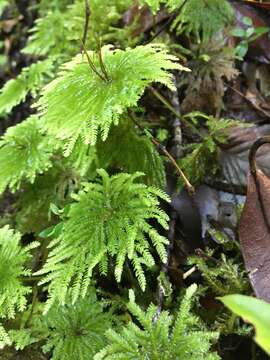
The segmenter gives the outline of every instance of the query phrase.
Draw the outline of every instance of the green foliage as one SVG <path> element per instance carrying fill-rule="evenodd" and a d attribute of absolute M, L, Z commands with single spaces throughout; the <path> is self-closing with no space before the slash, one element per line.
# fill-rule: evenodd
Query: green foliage
<path fill-rule="evenodd" d="M 121 116 L 128 108 L 136 105 L 146 86 L 153 82 L 159 82 L 173 90 L 173 85 L 168 70 L 183 69 L 180 65 L 174 62 L 176 58 L 168 54 L 166 50 L 160 45 L 148 45 L 124 50 L 111 50 L 108 46 L 101 49 L 103 59 L 101 63 L 93 53 L 88 53 L 89 57 L 93 57 L 93 65 L 101 75 L 101 77 L 94 72 L 87 62 L 86 58 L 82 59 L 82 55 L 77 55 L 72 61 L 64 65 L 58 77 L 46 87 L 38 104 L 43 116 L 43 120 L 50 134 L 67 143 L 66 153 L 69 154 L 78 138 L 82 138 L 85 143 L 95 145 L 97 138 L 97 134 L 101 135 L 102 140 L 106 140 L 112 123 L 117 125 Z"/>
<path fill-rule="evenodd" d="M 221 296 L 238 292 L 245 293 L 248 289 L 248 283 L 247 276 L 240 264 L 231 259 L 227 259 L 226 254 L 221 254 L 219 261 L 212 257 L 213 253 L 211 250 L 207 250 L 207 253 L 205 257 L 201 256 L 193 256 L 189 258 L 189 263 L 197 266 L 199 270 L 202 274 L 204 278 L 205 282 L 214 293 Z"/>
<path fill-rule="evenodd" d="M 188 178 L 190 178 L 193 184 L 199 183 L 207 175 L 214 174 L 218 171 L 217 164 L 218 148 L 219 144 L 223 144 L 226 143 L 228 132 L 235 124 L 235 121 L 227 119 L 218 119 L 212 116 L 208 116 L 199 112 L 194 112 L 186 115 L 185 118 L 189 120 L 193 125 L 198 126 L 199 124 L 198 120 L 200 119 L 206 123 L 202 124 L 206 127 L 206 132 L 200 142 L 191 144 L 187 148 L 192 150 L 179 162 L 181 166 Z"/>
<path fill-rule="evenodd" d="M 65 11 L 68 5 L 69 5 L 74 1 L 72 0 L 52 0 L 50 1 L 46 0 L 40 0 L 38 4 L 36 6 L 38 9 L 40 17 L 44 17 L 49 11 Z"/>
<path fill-rule="evenodd" d="M 216 332 L 211 332 L 190 309 L 201 294 L 223 295 L 234 292 L 249 292 L 247 278 L 241 266 L 227 256 L 207 253 L 206 258 L 196 257 L 190 260 L 202 274 L 203 286 L 195 297 L 196 284 L 188 288 L 179 309 L 174 308 L 178 290 L 176 277 L 183 269 L 182 254 L 178 260 L 177 249 L 168 239 L 178 236 L 177 221 L 166 214 L 169 199 L 162 189 L 171 190 L 171 178 L 163 157 L 151 141 L 152 132 L 169 151 L 180 132 L 177 127 L 172 135 L 173 116 L 169 114 L 170 105 L 153 98 L 150 91 L 142 98 L 148 86 L 157 83 L 163 96 L 178 109 L 177 93 L 168 93 L 178 87 L 182 114 L 188 113 L 188 105 L 194 110 L 203 97 L 207 113 L 216 114 L 223 108 L 224 80 L 232 80 L 237 72 L 234 67 L 235 51 L 220 40 L 223 28 L 231 23 L 232 11 L 227 0 L 139 0 L 139 5 L 147 5 L 153 13 L 130 0 L 90 0 L 90 14 L 86 37 L 83 45 L 86 20 L 86 0 L 50 0 L 30 1 L 26 16 L 20 17 L 21 4 L 0 0 L 0 14 L 5 4 L 9 6 L 3 17 L 3 39 L 0 44 L 3 79 L 17 71 L 23 63 L 35 63 L 23 69 L 17 77 L 6 82 L 0 92 L 0 117 L 6 117 L 2 129 L 14 119 L 9 115 L 13 108 L 24 101 L 35 104 L 30 113 L 37 112 L 19 124 L 9 128 L 0 140 L 0 191 L 1 195 L 0 224 L 12 224 L 14 231 L 7 226 L 0 228 L 0 348 L 9 345 L 0 356 L 9 359 L 18 351 L 29 359 L 35 357 L 35 349 L 42 349 L 51 360 L 126 359 L 219 359 L 210 347 L 217 341 L 218 333 L 247 335 L 234 314 L 219 307 L 213 310 L 217 317 L 206 316 L 205 320 Z M 232 122 L 195 112 L 183 116 L 183 144 L 192 139 L 181 165 L 194 185 L 216 170 L 218 146 L 224 143 Z M 155 22 L 166 21 L 166 10 L 155 16 L 163 4 L 174 24 L 158 38 L 179 53 L 179 58 L 168 53 L 164 44 L 144 45 L 158 29 Z M 130 293 L 129 312 L 126 311 L 126 287 L 133 287 L 140 295 L 135 303 L 134 295 Z M 173 42 L 179 34 L 184 34 L 190 49 L 184 49 Z M 25 48 L 20 48 L 31 20 L 35 19 Z M 196 301 L 196 311 L 204 316 L 205 309 L 203 302 Z M 10 32 L 5 30 L 6 14 L 11 25 L 16 24 Z M 157 299 L 158 293 L 159 306 L 150 305 L 145 311 L 145 304 Z M 97 297 L 95 288 L 109 299 L 105 302 Z M 35 251 L 30 250 L 39 245 L 31 238 L 41 238 L 41 246 Z M 14 62 L 12 57 L 18 50 L 23 52 Z M 132 32 L 137 27 L 142 29 L 138 37 Z M 21 31 L 22 39 L 17 38 L 17 30 Z M 188 68 L 180 66 L 180 58 Z M 131 114 L 140 114 L 137 120 Z M 212 102 L 214 111 L 208 106 Z"/>
<path fill-rule="evenodd" d="M 49 282 L 50 299 L 48 306 L 57 298 L 64 304 L 68 287 L 72 287 L 71 295 L 74 302 L 80 295 L 85 296 L 93 270 L 98 264 L 102 274 L 107 274 L 109 256 L 115 258 L 115 279 L 120 282 L 125 260 L 130 260 L 141 287 L 144 291 L 146 285 L 146 281 L 142 265 L 150 267 L 156 263 L 150 252 L 150 243 L 147 237 L 151 240 L 153 247 L 157 252 L 162 261 L 166 262 L 166 253 L 165 246 L 167 239 L 162 236 L 147 222 L 151 219 L 156 219 L 166 230 L 168 217 L 159 207 L 158 197 L 168 201 L 168 197 L 161 191 L 134 181 L 143 174 L 139 173 L 132 175 L 121 173 L 110 178 L 104 170 L 98 170 L 103 182 L 85 184 L 84 190 L 73 196 L 76 202 L 70 206 L 67 219 L 63 222 L 63 233 L 50 244 L 51 249 L 46 265 L 37 273 L 40 275 L 47 274 L 40 284 Z"/>
<path fill-rule="evenodd" d="M 0 0 L 0 14 L 1 16 L 4 10 L 8 4 L 8 1 L 6 0 Z"/>
<path fill-rule="evenodd" d="M 236 314 L 242 317 L 246 321 L 250 322 L 255 326 L 256 330 L 256 334 L 255 339 L 256 343 L 260 346 L 270 355 L 270 329 L 269 325 L 270 321 L 270 305 L 262 300 L 243 295 L 228 295 L 221 298 L 220 299 L 228 308 Z"/>
<path fill-rule="evenodd" d="M 39 243 L 34 242 L 23 248 L 20 244 L 20 234 L 13 231 L 7 226 L 0 229 L 0 274 L 1 278 L 0 289 L 0 317 L 14 318 L 16 310 L 22 311 L 25 309 L 27 301 L 26 299 L 26 295 L 31 292 L 31 288 L 23 285 L 21 279 L 22 276 L 28 276 L 31 274 L 30 270 L 25 269 L 24 265 L 29 258 L 31 258 L 30 250 L 37 246 Z"/>
<path fill-rule="evenodd" d="M 39 232 L 53 223 L 50 215 L 50 204 L 53 203 L 59 207 L 63 207 L 72 192 L 76 190 L 78 186 L 79 179 L 76 173 L 69 169 L 60 166 L 60 164 L 55 164 L 53 168 L 43 175 L 38 176 L 33 184 L 27 183 L 21 186 L 22 191 L 17 194 L 18 198 L 15 205 L 17 209 L 16 216 L 16 222 L 19 229 L 22 233 Z"/>
<path fill-rule="evenodd" d="M 80 44 L 85 18 L 85 0 L 76 0 L 73 4 L 63 1 L 48 2 L 44 1 L 39 4 L 40 11 L 43 16 L 37 19 L 35 25 L 30 31 L 31 35 L 27 45 L 22 51 L 23 53 L 34 56 L 47 56 L 47 59 L 35 63 L 23 69 L 20 75 L 15 79 L 8 81 L 2 89 L 0 95 L 0 117 L 9 113 L 13 107 L 25 100 L 26 96 L 29 92 L 34 96 L 39 92 L 43 85 L 46 84 L 60 64 L 77 54 L 80 48 Z M 99 48 L 100 42 L 112 40 L 118 37 L 121 38 L 121 33 L 125 31 L 116 27 L 117 23 L 121 18 L 122 12 L 128 7 L 129 1 L 119 0 L 103 0 L 101 5 L 100 0 L 95 0 L 91 2 L 91 26 L 88 37 L 89 39 L 88 43 L 90 47 Z M 104 19 L 104 13 L 108 14 Z"/>
<path fill-rule="evenodd" d="M 81 143 L 77 143 L 71 156 L 64 158 L 56 152 L 53 158 L 53 166 L 44 174 L 36 176 L 34 183 L 23 182 L 20 187 L 21 191 L 16 194 L 17 200 L 15 206 L 17 210 L 16 215 L 16 222 L 21 232 L 24 233 L 39 232 L 45 228 L 52 224 L 52 217 L 50 213 L 50 204 L 52 203 L 61 208 L 67 203 L 71 201 L 70 195 L 79 189 L 80 183 L 84 180 L 89 180 L 90 174 L 93 174 L 96 167 L 96 152 L 94 147 L 87 146 Z"/>
<path fill-rule="evenodd" d="M 76 0 L 71 4 L 64 4 L 60 1 L 54 6 L 50 5 L 46 10 L 45 2 L 39 6 L 43 16 L 37 19 L 35 26 L 31 30 L 32 35 L 30 36 L 28 45 L 24 48 L 23 52 L 30 54 L 39 55 L 57 56 L 59 58 L 70 56 L 74 56 L 79 50 L 81 45 L 80 42 L 82 38 L 82 30 L 84 26 L 85 16 L 85 0 Z M 132 2 L 129 0 L 92 0 L 90 3 L 91 19 L 87 40 L 88 48 L 97 49 L 101 43 L 115 40 L 120 36 L 124 29 L 119 28 L 118 24 L 123 13 Z"/>
<path fill-rule="evenodd" d="M 200 360 L 207 359 L 212 360 L 220 358 L 216 353 L 210 352 L 211 343 L 217 340 L 219 334 L 209 332 L 204 328 L 200 321 L 190 310 L 192 303 L 192 298 L 196 290 L 195 284 L 188 288 L 175 318 L 169 315 L 168 311 L 163 311 L 158 315 L 156 306 L 150 305 L 148 309 L 144 312 L 135 302 L 133 292 L 130 293 L 130 301 L 128 308 L 131 313 L 136 320 L 137 324 L 131 321 L 120 333 L 110 329 L 106 334 L 110 344 L 98 353 L 94 358 L 95 360 L 108 359 L 127 359 L 125 360 L 146 359 L 159 360 L 162 353 L 162 359 Z"/>
<path fill-rule="evenodd" d="M 140 171 L 145 174 L 145 182 L 149 185 L 153 185 L 164 189 L 165 181 L 165 171 L 163 162 L 155 147 L 151 142 L 149 138 L 143 135 L 141 136 L 136 133 L 133 126 L 128 119 L 123 119 L 123 120 L 118 127 L 113 127 L 110 132 L 106 141 L 105 142 L 99 141 L 97 144 L 97 154 L 99 166 L 103 168 L 107 168 L 118 169 L 130 173 Z M 117 143 L 117 147 L 113 145 Z"/>
<path fill-rule="evenodd" d="M 184 33 L 195 38 L 198 42 L 207 40 L 227 25 L 232 24 L 234 12 L 231 6 L 227 0 L 191 0 L 187 1 L 181 0 L 169 0 L 168 2 L 171 10 L 176 10 L 181 8 L 181 10 L 173 23 L 172 28 L 176 30 L 177 34 Z"/>
<path fill-rule="evenodd" d="M 29 42 L 23 50 L 23 52 L 27 54 L 43 56 L 48 54 L 53 55 L 59 55 L 65 48 L 69 43 L 66 39 L 69 32 L 67 26 L 65 26 L 65 18 L 66 12 L 62 13 L 59 9 L 52 12 L 48 12 L 44 18 L 39 18 L 37 19 L 35 27 L 30 30 L 32 34 L 29 38 Z"/>
<path fill-rule="evenodd" d="M 4 328 L 1 324 L 0 322 L 0 349 L 4 348 L 7 344 L 9 346 L 11 345 L 11 341 L 9 336 L 5 329 Z"/>
<path fill-rule="evenodd" d="M 6 82 L 4 86 L 1 90 L 0 97 L 0 116 L 3 116 L 10 112 L 13 108 L 21 102 L 25 100 L 26 96 L 30 91 L 33 96 L 35 96 L 37 91 L 39 91 L 41 87 L 44 83 L 46 79 L 52 77 L 53 63 L 52 59 L 40 61 L 28 67 L 23 69 L 20 75 L 15 79 L 10 80 Z"/>
<path fill-rule="evenodd" d="M 103 311 L 103 305 L 101 301 L 98 302 L 94 289 L 90 288 L 85 299 L 78 300 L 74 306 L 71 302 L 67 305 L 52 307 L 46 315 L 41 321 L 41 328 L 42 336 L 46 341 L 46 345 L 42 347 L 44 352 L 53 351 L 51 360 L 85 360 L 92 359 L 95 353 L 106 345 L 105 331 L 112 326 L 112 315 Z"/>
<path fill-rule="evenodd" d="M 231 34 L 235 37 L 237 37 L 241 39 L 235 49 L 236 55 L 238 59 L 243 60 L 248 51 L 249 43 L 253 42 L 254 41 L 262 35 L 268 32 L 268 27 L 254 27 L 253 22 L 251 18 L 245 16 L 242 21 L 245 26 L 247 26 L 246 28 L 240 27 L 236 27 L 232 29 Z"/>
<path fill-rule="evenodd" d="M 152 11 L 155 15 L 157 12 L 160 8 L 161 4 L 166 2 L 166 0 L 139 0 L 139 2 L 142 6 L 146 4 Z"/>
<path fill-rule="evenodd" d="M 96 293 L 94 288 L 90 286 L 85 299 L 79 299 L 74 306 L 70 301 L 65 305 L 55 304 L 44 317 L 41 313 L 43 304 L 39 303 L 27 324 L 19 329 L 15 329 L 9 330 L 7 335 L 9 339 L 18 350 L 22 350 L 34 343 L 41 347 L 44 353 L 52 353 L 51 360 L 85 360 L 92 359 L 96 353 L 107 344 L 105 333 L 108 329 L 117 324 L 118 320 L 110 311 L 106 311 L 104 303 L 97 299 Z"/>
<path fill-rule="evenodd" d="M 32 116 L 25 121 L 15 126 L 9 128 L 0 141 L 0 165 L 1 169 L 0 178 L 0 192 L 3 192 L 8 185 L 11 190 L 15 190 L 19 187 L 22 180 L 26 180 L 30 182 L 34 182 L 35 178 L 38 173 L 42 173 L 48 169 L 51 165 L 50 159 L 52 155 L 53 146 L 49 146 L 49 140 L 45 137 L 40 125 L 40 121 L 36 116 Z"/>

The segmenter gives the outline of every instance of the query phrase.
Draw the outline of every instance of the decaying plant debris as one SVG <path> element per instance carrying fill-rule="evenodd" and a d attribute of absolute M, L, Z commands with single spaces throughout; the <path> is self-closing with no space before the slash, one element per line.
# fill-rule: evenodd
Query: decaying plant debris
<path fill-rule="evenodd" d="M 257 346 L 253 339 L 253 327 L 229 311 L 219 299 L 226 303 L 241 296 L 248 310 L 249 295 L 270 303 L 270 89 L 270 5 L 269 1 L 189 0 L 37 0 L 10 1 L 0 0 L 0 133 L 0 359 L 84 360 L 95 359 L 178 359 L 182 360 L 219 359 L 268 359 L 269 347 L 265 345 L 258 312 L 248 314 L 247 319 L 255 319 Z"/>

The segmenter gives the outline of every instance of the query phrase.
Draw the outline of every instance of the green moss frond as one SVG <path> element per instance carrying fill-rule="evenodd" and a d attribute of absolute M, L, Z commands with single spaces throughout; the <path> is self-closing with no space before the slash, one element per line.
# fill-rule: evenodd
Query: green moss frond
<path fill-rule="evenodd" d="M 161 191 L 137 182 L 136 179 L 143 174 L 137 173 L 132 175 L 123 173 L 110 177 L 104 170 L 98 170 L 102 182 L 85 184 L 85 188 L 78 195 L 74 195 L 75 202 L 70 207 L 68 218 L 64 221 L 62 234 L 50 244 L 51 249 L 47 262 L 37 274 L 46 275 L 41 284 L 49 282 L 50 299 L 48 305 L 56 299 L 64 302 L 68 287 L 72 287 L 71 293 L 74 302 L 80 295 L 85 296 L 94 268 L 100 263 L 106 264 L 108 257 L 114 258 L 115 270 L 115 278 L 119 283 L 122 274 L 124 262 L 130 260 L 141 287 L 144 291 L 146 284 L 144 268 L 153 266 L 155 262 L 150 249 L 150 243 L 164 263 L 166 259 L 165 245 L 168 240 L 162 236 L 147 222 L 151 219 L 156 219 L 162 227 L 167 228 L 168 215 L 159 208 L 159 198 L 169 201 L 168 197 Z M 103 273 L 107 274 L 107 268 L 103 267 Z"/>
<path fill-rule="evenodd" d="M 73 143 L 80 136 L 86 144 L 94 145 L 99 134 L 104 142 L 107 137 L 112 124 L 118 125 L 120 117 L 129 108 L 136 105 L 147 85 L 153 82 L 159 82 L 173 90 L 174 87 L 169 70 L 178 69 L 185 69 L 174 61 L 178 60 L 173 56 L 168 54 L 162 45 L 156 45 L 139 46 L 133 49 L 119 50 L 113 50 L 108 47 L 102 47 L 102 56 L 107 76 L 100 65 L 97 56 L 93 53 L 88 53 L 101 77 L 97 75 L 90 67 L 86 58 L 79 54 L 70 62 L 64 65 L 57 79 L 47 85 L 38 104 L 43 116 L 44 123 L 50 134 L 62 140 L 67 142 L 67 153 L 71 152 Z M 108 80 L 105 79 L 108 75 Z"/>
<path fill-rule="evenodd" d="M 0 141 L 0 166 L 1 170 L 0 175 L 0 193 L 4 191 L 8 185 L 11 190 L 15 190 L 19 187 L 22 180 L 26 180 L 30 182 L 34 182 L 36 175 L 46 171 L 51 167 L 51 163 L 50 159 L 52 155 L 53 146 L 49 146 L 48 139 L 44 136 L 44 132 L 41 127 L 39 119 L 34 115 L 25 121 L 15 126 L 9 128 Z"/>

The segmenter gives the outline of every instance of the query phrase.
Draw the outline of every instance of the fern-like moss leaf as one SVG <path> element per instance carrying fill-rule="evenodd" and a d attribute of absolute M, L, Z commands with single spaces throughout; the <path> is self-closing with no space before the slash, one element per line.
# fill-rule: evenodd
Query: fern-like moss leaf
<path fill-rule="evenodd" d="M 19 233 L 14 232 L 7 226 L 0 229 L 0 275 L 1 279 L 0 286 L 0 317 L 14 318 L 16 310 L 23 311 L 26 305 L 26 295 L 31 292 L 31 288 L 24 286 L 21 282 L 20 277 L 30 275 L 30 270 L 25 269 L 24 266 L 27 259 L 31 258 L 30 250 L 40 244 L 35 242 L 23 248 L 20 244 L 21 237 Z"/>
<path fill-rule="evenodd" d="M 188 289 L 179 309 L 175 320 L 167 311 L 162 311 L 157 318 L 157 307 L 151 304 L 145 312 L 134 302 L 134 295 L 131 294 L 128 309 L 137 321 L 131 322 L 120 332 L 109 329 L 106 334 L 110 344 L 95 355 L 94 360 L 105 360 L 121 359 L 130 360 L 145 359 L 158 360 L 162 358 L 164 360 L 172 360 L 176 359 L 187 360 L 217 360 L 221 358 L 215 353 L 210 351 L 212 343 L 216 341 L 218 337 L 217 333 L 207 331 L 200 320 L 190 310 L 192 303 L 192 298 L 196 289 L 195 283 Z"/>
<path fill-rule="evenodd" d="M 186 69 L 174 61 L 178 60 L 173 56 L 168 54 L 164 47 L 160 45 L 148 45 L 124 50 L 113 50 L 108 47 L 102 47 L 103 67 L 95 54 L 89 52 L 89 56 L 93 58 L 93 63 L 97 70 L 102 75 L 104 67 L 108 75 L 108 80 L 103 79 L 96 75 L 87 62 L 87 59 L 80 54 L 64 66 L 57 79 L 46 86 L 38 105 L 42 112 L 45 125 L 49 133 L 68 143 L 67 153 L 70 152 L 77 138 L 81 137 L 86 144 L 95 145 L 97 138 L 97 134 L 101 135 L 102 140 L 106 140 L 109 131 L 112 124 L 118 124 L 120 116 L 129 108 L 136 105 L 146 86 L 153 82 L 159 82 L 172 89 L 174 88 L 169 71 L 175 69 L 181 70 Z"/>
<path fill-rule="evenodd" d="M 32 95 L 35 95 L 37 91 L 39 91 L 41 87 L 44 83 L 46 79 L 52 77 L 53 62 L 52 58 L 46 60 L 40 61 L 28 67 L 23 69 L 20 75 L 18 75 L 16 79 L 12 79 L 6 82 L 0 93 L 0 116 L 3 116 L 10 112 L 14 107 L 20 103 L 25 100 L 26 96 L 30 91 Z"/>
<path fill-rule="evenodd" d="M 50 298 L 48 306 L 57 299 L 64 303 L 67 290 L 70 286 L 73 300 L 74 302 L 80 295 L 84 296 L 87 290 L 93 270 L 99 263 L 103 264 L 102 273 L 107 273 L 106 265 L 110 256 L 115 260 L 115 276 L 117 281 L 121 280 L 124 262 L 130 259 L 141 287 L 144 291 L 146 284 L 144 270 L 145 266 L 149 267 L 154 265 L 155 261 L 150 251 L 150 239 L 162 261 L 166 261 L 165 245 L 168 240 L 162 236 L 147 222 L 151 219 L 156 219 L 162 227 L 167 228 L 168 215 L 160 209 L 158 197 L 168 201 L 168 197 L 161 191 L 134 181 L 142 174 L 136 173 L 132 175 L 123 173 L 111 177 L 103 170 L 97 170 L 103 180 L 99 183 L 89 183 L 85 185 L 85 189 L 73 198 L 77 201 L 71 205 L 67 218 L 64 222 L 63 233 L 51 243 L 52 249 L 45 265 L 37 274 L 46 276 L 39 284 L 49 282 L 49 290 Z"/>
<path fill-rule="evenodd" d="M 54 305 L 41 321 L 40 327 L 43 339 L 46 339 L 46 345 L 43 346 L 43 351 L 46 352 L 52 351 L 52 355 L 51 360 L 86 360 L 93 359 L 95 353 L 101 349 L 106 344 L 105 333 L 107 329 L 111 327 L 112 323 L 112 315 L 103 311 L 103 306 L 102 302 L 97 300 L 94 289 L 90 288 L 85 299 L 79 299 L 75 305 L 69 304 L 61 306 Z"/>
<path fill-rule="evenodd" d="M 10 127 L 0 141 L 0 166 L 1 170 L 0 175 L 0 193 L 4 191 L 7 186 L 9 186 L 11 190 L 16 190 L 19 186 L 22 180 L 33 182 L 37 174 L 46 171 L 51 165 L 50 158 L 52 154 L 52 146 L 49 146 L 47 139 L 44 135 L 40 125 L 39 119 L 35 116 L 34 116 L 21 123 L 13 127 Z"/>

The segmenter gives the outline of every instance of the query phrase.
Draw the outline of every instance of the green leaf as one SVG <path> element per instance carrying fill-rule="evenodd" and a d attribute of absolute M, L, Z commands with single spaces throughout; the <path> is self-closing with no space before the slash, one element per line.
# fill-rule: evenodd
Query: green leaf
<path fill-rule="evenodd" d="M 232 311 L 243 318 L 246 321 L 251 322 L 255 327 L 256 331 L 255 342 L 259 345 L 270 355 L 270 304 L 269 304 L 262 300 L 247 296 L 243 295 L 230 295 L 218 298 Z"/>
<path fill-rule="evenodd" d="M 242 41 L 244 42 L 239 43 L 235 49 L 237 56 L 241 59 L 243 59 L 246 54 L 247 54 L 248 48 L 248 42 L 244 41 L 246 42 Z"/>
<path fill-rule="evenodd" d="M 243 24 L 247 25 L 248 26 L 252 26 L 253 24 L 252 19 L 250 17 L 244 16 L 242 20 Z"/>
<path fill-rule="evenodd" d="M 239 27 L 235 28 L 231 31 L 231 35 L 235 37 L 237 37 L 244 38 L 246 35 L 246 30 Z"/>
<path fill-rule="evenodd" d="M 252 35 L 254 34 L 255 30 L 255 28 L 251 27 L 247 29 L 246 32 L 246 37 L 248 37 L 248 38 Z"/>

